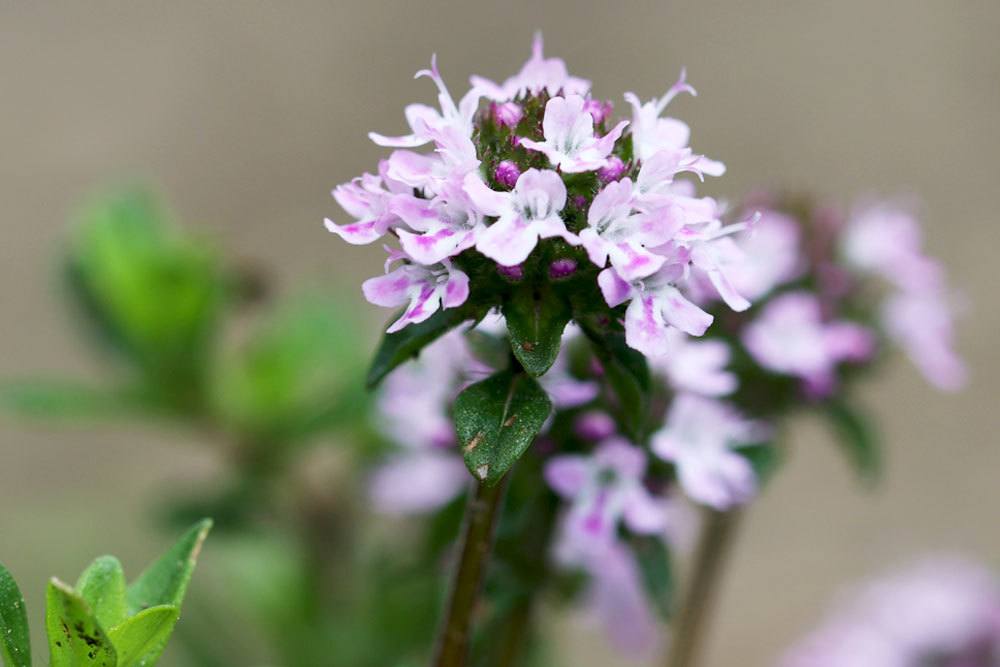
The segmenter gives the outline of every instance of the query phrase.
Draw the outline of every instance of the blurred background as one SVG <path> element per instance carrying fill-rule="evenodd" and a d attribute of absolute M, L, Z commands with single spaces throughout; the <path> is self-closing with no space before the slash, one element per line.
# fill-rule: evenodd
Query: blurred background
<path fill-rule="evenodd" d="M 694 149 L 727 162 L 728 175 L 707 185 L 705 193 L 734 199 L 761 185 L 809 191 L 845 205 L 866 194 L 917 194 L 923 202 L 928 252 L 940 256 L 968 301 L 959 347 L 973 368 L 970 386 L 957 396 L 939 395 L 902 361 L 863 390 L 879 418 L 888 450 L 888 477 L 874 492 L 860 489 L 820 424 L 798 423 L 787 467 L 750 511 L 722 595 L 707 665 L 765 665 L 816 621 L 842 585 L 930 551 L 958 552 L 1000 566 L 1000 450 L 997 446 L 1000 362 L 995 339 L 1000 328 L 994 248 L 1000 247 L 995 201 L 1000 145 L 1000 3 L 920 0 L 725 3 L 721 2 L 508 2 L 338 2 L 4 3 L 0 6 L 0 197 L 5 237 L 0 246 L 0 378 L 51 373 L 98 378 L 99 367 L 78 339 L 59 295 L 56 264 L 73 210 L 96 188 L 139 180 L 157 187 L 186 226 L 208 235 L 237 257 L 268 266 L 276 290 L 308 284 L 349 301 L 374 342 L 384 313 L 361 303 L 359 282 L 379 271 L 380 249 L 349 247 L 323 230 L 323 216 L 345 221 L 328 190 L 375 164 L 383 151 L 367 141 L 366 132 L 402 133 L 404 103 L 433 100 L 432 86 L 411 77 L 436 51 L 443 76 L 458 96 L 472 72 L 501 79 L 521 67 L 535 29 L 544 29 L 547 53 L 565 58 L 572 73 L 593 79 L 595 96 L 613 98 L 630 89 L 645 99 L 661 94 L 684 64 L 700 97 L 680 99 L 671 109 L 692 126 Z M 153 433 L 146 428 L 44 426 L 0 416 L 0 555 L 25 588 L 34 623 L 41 618 L 43 581 L 53 573 L 70 579 L 96 554 L 113 550 L 135 574 L 169 539 L 148 520 L 151 501 L 214 475 L 219 458 L 192 433 Z M 567 622 L 560 632 L 583 657 L 572 664 L 614 664 L 600 636 L 582 622 Z M 191 591 L 213 576 L 210 549 Z"/>

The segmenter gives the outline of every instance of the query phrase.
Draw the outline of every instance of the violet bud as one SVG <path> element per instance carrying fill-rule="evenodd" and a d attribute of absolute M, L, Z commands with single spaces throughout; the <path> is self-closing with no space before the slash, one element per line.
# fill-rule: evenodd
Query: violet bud
<path fill-rule="evenodd" d="M 577 268 L 577 262 L 571 258 L 560 258 L 553 261 L 549 267 L 549 276 L 554 279 L 564 278 L 573 274 Z"/>
<path fill-rule="evenodd" d="M 584 110 L 590 113 L 593 118 L 595 124 L 599 124 L 609 117 L 613 110 L 612 102 L 593 99 L 586 99 L 584 106 Z"/>
<path fill-rule="evenodd" d="M 524 273 L 522 264 L 518 264 L 513 266 L 506 266 L 499 264 L 497 266 L 497 272 L 503 277 L 509 280 L 517 281 L 523 279 Z"/>
<path fill-rule="evenodd" d="M 508 160 L 504 160 L 497 165 L 494 172 L 494 177 L 497 182 L 506 187 L 510 188 L 514 187 L 521 173 L 517 165 L 513 162 Z"/>
<path fill-rule="evenodd" d="M 610 156 L 607 161 L 606 165 L 598 170 L 597 174 L 600 181 L 604 184 L 620 180 L 624 174 L 626 166 L 624 162 L 617 156 Z"/>

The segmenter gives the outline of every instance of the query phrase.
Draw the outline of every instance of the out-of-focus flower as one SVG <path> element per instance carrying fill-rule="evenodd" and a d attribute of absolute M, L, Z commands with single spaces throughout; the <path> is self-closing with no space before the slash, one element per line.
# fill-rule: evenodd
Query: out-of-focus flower
<path fill-rule="evenodd" d="M 600 392 L 600 384 L 593 380 L 582 380 L 575 377 L 570 373 L 568 357 L 568 346 L 564 346 L 550 369 L 538 380 L 547 393 L 556 409 L 567 409 L 582 406 L 594 400 Z M 574 325 L 569 325 L 564 333 L 564 339 L 571 340 L 579 336 L 579 329 Z"/>
<path fill-rule="evenodd" d="M 724 510 L 749 501 L 756 492 L 756 479 L 752 468 L 746 459 L 731 449 L 739 445 L 758 442 L 764 439 L 766 429 L 760 425 L 746 420 L 728 405 L 715 400 L 691 394 L 681 394 L 675 398 L 670 408 L 665 426 L 652 437 L 652 450 L 657 456 L 673 463 L 677 468 L 678 479 L 685 493 L 694 500 L 719 510 Z"/>
<path fill-rule="evenodd" d="M 624 654 L 634 658 L 647 656 L 655 645 L 659 625 L 647 601 L 638 566 L 632 553 L 620 543 L 614 542 L 597 553 L 590 556 L 584 568 L 591 576 L 588 604 L 604 627 L 613 645 Z"/>
<path fill-rule="evenodd" d="M 804 380 L 812 393 L 823 396 L 835 389 L 837 364 L 847 361 L 859 362 L 869 359 L 874 351 L 875 340 L 871 331 L 863 326 L 847 321 L 824 322 L 820 304 L 816 296 L 803 291 L 781 294 L 765 305 L 758 317 L 747 326 L 743 333 L 743 343 L 757 362 L 765 368 L 778 373 L 796 376 Z"/>
<path fill-rule="evenodd" d="M 595 549 L 602 549 L 615 540 L 618 523 L 622 520 L 633 533 L 654 534 L 662 532 L 665 527 L 665 514 L 662 506 L 642 485 L 647 463 L 645 452 L 620 438 L 612 438 L 600 444 L 591 456 L 577 455 L 559 455 L 552 458 L 545 467 L 545 480 L 558 494 L 572 503 L 565 522 L 557 551 L 563 561 L 572 562 Z"/>
<path fill-rule="evenodd" d="M 968 373 L 966 365 L 954 350 L 955 331 L 951 304 L 937 291 L 922 292 L 901 292 L 890 297 L 883 305 L 882 320 L 887 333 L 898 343 L 930 382 L 940 389 L 955 391 L 964 386 Z"/>
<path fill-rule="evenodd" d="M 1000 582 L 995 575 L 981 567 L 955 558 L 930 560 L 868 585 L 840 604 L 820 629 L 805 639 L 779 662 L 782 667 L 993 667 L 1000 664 Z"/>
<path fill-rule="evenodd" d="M 843 237 L 843 251 L 849 263 L 860 270 L 877 275 L 904 290 L 929 288 L 938 286 L 943 279 L 943 272 L 937 262 L 924 255 L 922 248 L 922 235 L 919 223 L 913 214 L 904 208 L 887 202 L 882 202 L 862 209 L 848 221 Z"/>
<path fill-rule="evenodd" d="M 594 118 L 584 107 L 584 99 L 578 95 L 570 95 L 564 98 L 555 96 L 547 102 L 543 123 L 544 142 L 522 138 L 521 145 L 529 149 L 544 153 L 552 164 L 566 173 L 593 171 L 606 166 L 608 157 L 615 143 L 621 135 L 628 121 L 622 121 L 600 139 L 594 135 Z"/>
<path fill-rule="evenodd" d="M 802 272 L 804 259 L 802 255 L 800 226 L 792 217 L 776 211 L 767 209 L 759 211 L 760 217 L 751 230 L 740 233 L 734 240 L 739 249 L 739 256 L 720 258 L 720 262 L 727 267 L 727 275 L 738 293 L 752 301 L 761 298 L 777 287 L 793 279 Z"/>
<path fill-rule="evenodd" d="M 692 393 L 708 396 L 722 396 L 732 393 L 738 385 L 738 380 L 735 374 L 725 369 L 730 360 L 731 352 L 727 344 L 719 340 L 695 340 L 678 330 L 672 329 L 667 332 L 667 352 L 662 356 L 649 358 L 651 368 L 662 373 L 675 391 Z"/>

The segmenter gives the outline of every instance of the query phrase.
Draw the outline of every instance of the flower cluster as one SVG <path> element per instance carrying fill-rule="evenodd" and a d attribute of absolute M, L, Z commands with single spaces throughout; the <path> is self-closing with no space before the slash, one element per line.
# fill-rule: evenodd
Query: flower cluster
<path fill-rule="evenodd" d="M 439 108 L 413 103 L 404 110 L 410 133 L 401 136 L 369 135 L 376 144 L 394 149 L 376 170 L 337 187 L 332 196 L 357 221 L 341 226 L 327 219 L 327 228 L 351 244 L 370 244 L 389 234 L 398 239 L 398 248 L 387 247 L 386 274 L 363 283 L 365 298 L 377 305 L 404 309 L 389 329 L 391 333 L 472 301 L 487 308 L 503 304 L 513 284 L 558 281 L 577 273 L 612 308 L 628 303 L 624 320 L 628 345 L 650 355 L 666 354 L 672 329 L 700 337 L 714 319 L 687 296 L 688 283 L 701 277 L 736 311 L 750 305 L 734 284 L 727 261 L 736 250 L 729 236 L 744 229 L 746 224 L 722 225 L 720 205 L 712 198 L 695 196 L 691 181 L 678 178 L 686 173 L 698 178 L 722 175 L 725 166 L 691 151 L 687 125 L 662 114 L 679 93 L 696 94 L 683 75 L 662 97 L 643 103 L 633 93 L 626 94 L 632 117 L 611 125 L 611 103 L 590 97 L 590 82 L 569 75 L 563 60 L 545 57 L 539 34 L 531 56 L 519 73 L 500 83 L 473 76 L 470 90 L 456 102 L 432 58 L 431 68 L 416 74 L 430 79 L 437 88 Z M 597 310 L 599 298 L 578 300 Z"/>

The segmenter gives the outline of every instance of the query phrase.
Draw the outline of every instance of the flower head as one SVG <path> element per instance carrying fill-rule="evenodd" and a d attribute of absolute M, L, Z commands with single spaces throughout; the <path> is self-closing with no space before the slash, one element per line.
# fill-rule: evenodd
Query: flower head
<path fill-rule="evenodd" d="M 543 123 L 544 142 L 522 139 L 521 144 L 526 148 L 544 153 L 553 165 L 568 173 L 599 170 L 607 165 L 608 157 L 615 143 L 620 137 L 628 121 L 622 121 L 603 137 L 597 138 L 594 132 L 594 118 L 585 108 L 585 100 L 577 94 L 566 97 L 552 97 L 546 105 Z"/>

